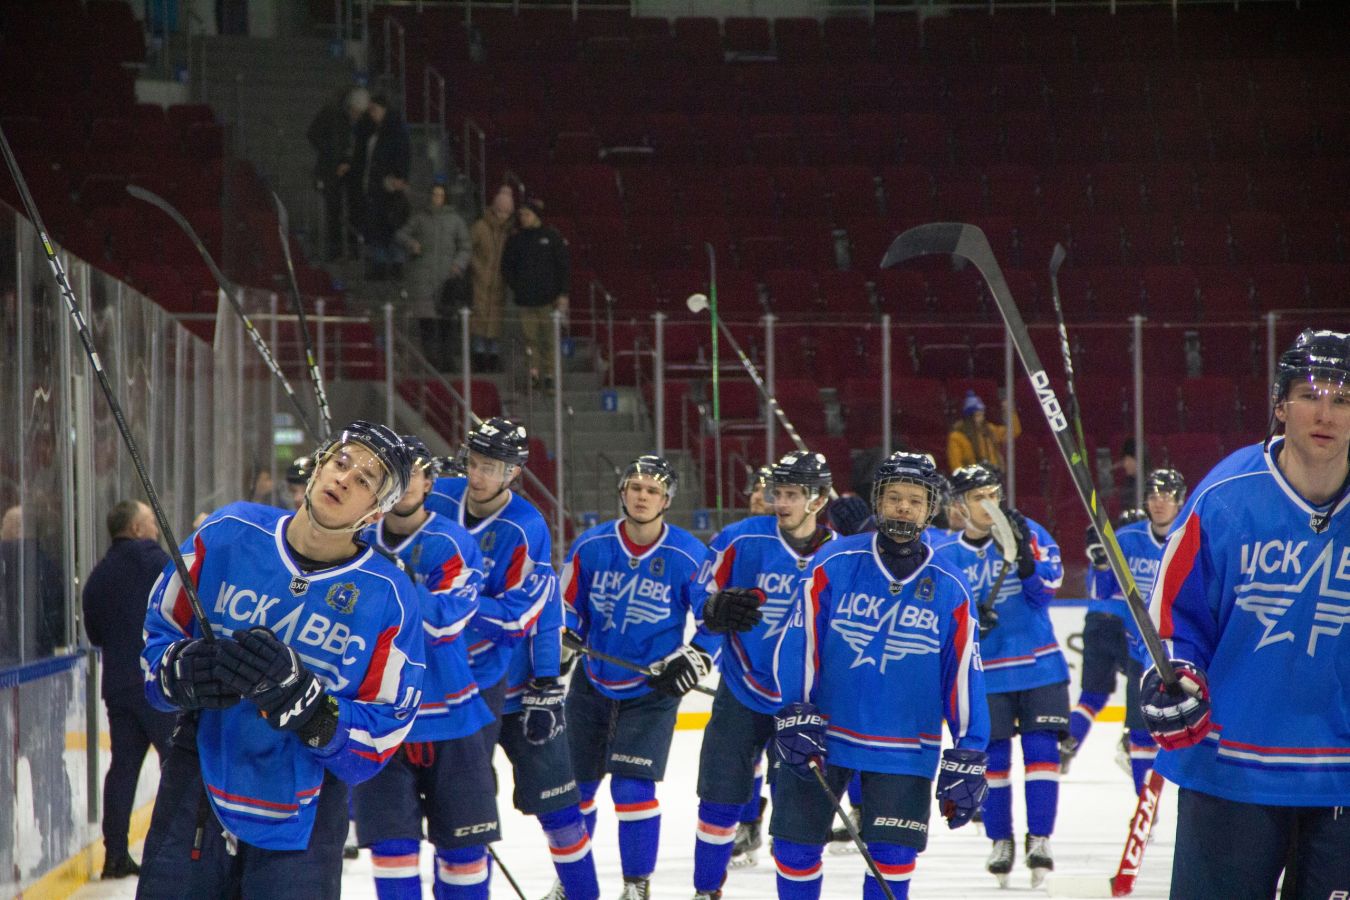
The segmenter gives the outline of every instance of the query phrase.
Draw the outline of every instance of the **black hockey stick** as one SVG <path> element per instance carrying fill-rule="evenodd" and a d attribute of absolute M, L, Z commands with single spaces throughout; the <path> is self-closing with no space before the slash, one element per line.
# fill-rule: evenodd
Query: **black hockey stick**
<path fill-rule="evenodd" d="M 521 888 L 505 865 L 493 846 L 490 843 L 486 845 L 489 853 L 496 864 L 517 895 L 522 900 L 527 900 Z"/>
<path fill-rule="evenodd" d="M 831 789 L 819 764 L 815 759 L 811 759 L 808 764 L 822 790 L 829 799 L 837 815 L 859 851 L 870 871 L 888 900 L 896 900 L 894 895 L 862 838 L 858 830 Z"/>
<path fill-rule="evenodd" d="M 1080 496 L 1107 550 L 1108 562 L 1125 595 L 1132 615 L 1164 685 L 1171 691 L 1179 689 L 1177 678 L 1138 590 L 1108 517 L 1099 503 L 1086 460 L 1070 434 L 1070 423 L 1057 398 L 987 239 L 977 226 L 958 223 L 931 223 L 909 229 L 895 238 L 882 260 L 882 268 L 893 268 L 917 256 L 937 254 L 958 256 L 974 266 L 980 272 L 997 304 Z"/>
<path fill-rule="evenodd" d="M 575 649 L 579 653 L 626 670 L 652 677 L 659 675 L 660 671 L 653 667 L 639 664 L 617 657 L 608 654 L 585 645 Z M 715 696 L 716 691 L 701 684 L 696 684 L 693 690 L 709 696 Z"/>
<path fill-rule="evenodd" d="M 199 597 L 195 583 L 179 549 L 179 543 L 163 509 L 158 495 L 123 413 L 63 267 L 51 243 L 28 186 L 4 132 L 0 128 L 0 146 L 28 216 L 36 230 L 59 290 L 130 456 L 160 530 L 167 542 L 170 555 L 195 619 L 202 631 L 202 639 L 209 643 L 216 639 Z"/>
<path fill-rule="evenodd" d="M 236 295 L 237 286 L 224 275 L 195 231 L 179 211 L 157 194 L 135 185 L 128 185 L 127 190 L 131 195 L 159 208 L 171 218 L 192 242 L 206 264 L 217 284 L 240 319 L 253 345 L 271 372 L 279 381 L 284 391 L 294 406 L 303 426 L 313 440 L 317 442 L 321 439 L 298 397 L 250 318 L 244 310 Z"/>
<path fill-rule="evenodd" d="M 1070 417 L 1073 423 L 1080 453 L 1086 460 L 1087 455 L 1085 438 L 1083 434 L 1080 410 L 1077 395 L 1071 349 L 1067 333 L 1067 328 L 1063 312 L 1058 280 L 1058 272 L 1066 257 L 1066 252 L 1061 244 L 1055 243 L 1049 263 L 1052 304 L 1056 317 L 1062 357 L 1065 372 L 1068 409 Z"/>
<path fill-rule="evenodd" d="M 295 309 L 306 358 L 309 375 L 315 391 L 321 427 L 325 437 L 332 432 L 331 415 L 323 382 L 323 376 L 316 357 L 311 340 L 290 247 L 287 211 L 280 197 L 274 191 L 272 195 L 278 218 L 278 230 L 287 272 L 291 299 Z"/>

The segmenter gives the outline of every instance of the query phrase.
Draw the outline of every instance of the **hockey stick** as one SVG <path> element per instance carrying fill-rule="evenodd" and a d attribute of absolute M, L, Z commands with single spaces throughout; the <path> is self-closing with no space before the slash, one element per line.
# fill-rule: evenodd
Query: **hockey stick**
<path fill-rule="evenodd" d="M 522 900 L 527 900 L 522 890 L 490 842 L 486 845 L 488 852 L 498 867 L 517 895 Z"/>
<path fill-rule="evenodd" d="M 579 653 L 626 670 L 652 677 L 660 674 L 660 670 L 651 666 L 646 666 L 613 656 L 585 645 L 575 649 Z M 716 691 L 701 684 L 696 684 L 693 690 L 709 696 L 715 696 Z"/>
<path fill-rule="evenodd" d="M 738 357 L 741 364 L 798 450 L 805 452 L 811 452 L 777 400 L 769 391 L 767 385 L 754 363 L 743 350 L 730 331 L 709 304 L 708 298 L 701 294 L 695 294 L 686 299 L 686 306 L 696 314 L 708 308 L 716 325 Z M 831 485 L 830 499 L 838 499 L 838 494 Z M 718 366 L 715 357 L 713 367 L 715 373 Z"/>
<path fill-rule="evenodd" d="M 992 520 L 991 535 L 1004 558 L 998 575 L 984 601 L 979 604 L 978 609 L 981 614 L 987 614 L 994 606 L 1002 586 L 1008 574 L 1013 568 L 1017 545 L 1014 538 L 1011 525 L 1003 511 L 989 499 L 984 499 L 980 503 Z"/>
<path fill-rule="evenodd" d="M 1085 460 L 1087 456 L 1086 444 L 1082 428 L 1080 408 L 1078 403 L 1071 349 L 1067 333 L 1067 328 L 1063 312 L 1058 281 L 1058 272 L 1066 257 L 1066 252 L 1061 244 L 1055 243 L 1049 264 L 1052 304 L 1056 317 L 1062 357 L 1066 378 L 1066 387 L 1069 416 L 1074 425 L 1079 450 Z"/>
<path fill-rule="evenodd" d="M 125 444 L 160 530 L 166 540 L 171 558 L 194 617 L 202 631 L 202 641 L 214 642 L 215 636 L 199 597 L 195 583 L 179 549 L 179 543 L 163 509 L 158 494 L 147 470 L 111 384 L 84 317 L 74 295 L 63 267 L 50 241 L 40 214 L 6 136 L 0 128 L 0 146 L 28 216 L 37 233 L 63 300 Z"/>
<path fill-rule="evenodd" d="M 944 254 L 962 257 L 980 272 L 997 304 L 1080 496 L 1105 545 L 1111 570 L 1124 591 L 1129 608 L 1161 679 L 1170 692 L 1179 690 L 1178 681 L 1125 559 L 1108 517 L 1099 503 L 1086 460 L 1069 433 L 1070 423 L 1057 398 L 986 237 L 977 226 L 958 223 L 932 223 L 911 228 L 895 238 L 882 260 L 882 268 L 892 268 L 920 255 Z"/>
<path fill-rule="evenodd" d="M 133 196 L 157 207 L 171 218 L 192 242 L 206 264 L 218 286 L 239 317 L 253 345 L 271 372 L 280 382 L 282 388 L 294 406 L 303 426 L 312 439 L 318 442 L 320 437 L 291 385 L 236 296 L 237 286 L 224 275 L 195 231 L 179 211 L 157 194 L 135 185 L 127 185 L 127 191 Z"/>
<path fill-rule="evenodd" d="M 317 361 L 310 336 L 289 242 L 288 214 L 280 197 L 274 191 L 272 195 L 278 218 L 278 230 L 287 272 L 290 295 L 296 312 L 306 358 L 309 375 L 315 391 L 321 427 L 325 437 L 332 432 L 331 415 L 323 382 L 323 376 Z"/>
<path fill-rule="evenodd" d="M 829 799 L 837 816 L 843 824 L 864 860 L 868 868 L 888 900 L 896 900 L 895 896 L 878 867 L 856 827 L 829 786 L 819 763 L 813 757 L 808 764 L 822 790 Z"/>
<path fill-rule="evenodd" d="M 1116 874 L 1107 880 L 1099 876 L 1052 876 L 1048 885 L 1051 896 L 1078 897 L 1123 897 L 1131 894 L 1140 869 L 1151 831 L 1156 821 L 1164 780 L 1156 771 L 1150 770 L 1140 791 L 1123 852 Z"/>

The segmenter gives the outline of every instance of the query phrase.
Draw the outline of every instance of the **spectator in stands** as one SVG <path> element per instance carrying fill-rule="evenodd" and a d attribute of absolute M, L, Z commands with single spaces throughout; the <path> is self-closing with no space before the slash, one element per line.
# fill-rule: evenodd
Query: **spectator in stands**
<path fill-rule="evenodd" d="M 50 556 L 42 550 L 38 539 L 32 536 L 23 505 L 12 505 L 0 517 L 0 611 L 4 616 L 4 634 L 0 636 L 0 662 L 28 662 L 52 655 L 56 648 L 65 644 L 66 611 L 64 597 L 64 580 L 61 570 Z"/>
<path fill-rule="evenodd" d="M 366 114 L 373 128 L 366 140 L 363 152 L 362 183 L 365 198 L 364 229 L 368 259 L 367 276 L 374 280 L 388 279 L 395 274 L 400 260 L 394 238 L 396 232 L 408 218 L 409 206 L 406 193 L 411 164 L 411 142 L 407 127 L 401 115 L 390 107 L 389 101 L 384 94 L 373 94 Z"/>
<path fill-rule="evenodd" d="M 987 421 L 985 404 L 973 390 L 968 390 L 962 406 L 962 418 L 953 427 L 948 436 L 947 464 L 952 472 L 962 467 L 979 463 L 991 464 L 1002 470 L 1005 466 L 1001 448 L 1006 439 L 1008 427 Z M 1012 417 L 1013 438 L 1019 437 L 1021 430 L 1020 421 L 1015 410 Z"/>
<path fill-rule="evenodd" d="M 249 471 L 249 477 L 246 483 L 247 493 L 246 499 L 250 502 L 268 505 L 276 505 L 275 479 L 268 463 L 255 461 Z"/>
<path fill-rule="evenodd" d="M 354 87 L 320 109 L 308 128 L 307 137 L 316 154 L 314 174 L 316 189 L 322 194 L 326 259 L 332 262 L 345 254 L 355 256 L 354 233 L 350 230 L 360 226 L 355 216 L 356 206 L 350 202 L 353 192 L 352 168 L 355 150 L 355 126 L 368 111 L 371 96 L 364 87 Z"/>
<path fill-rule="evenodd" d="M 1123 441 L 1120 459 L 1112 465 L 1112 474 L 1115 482 L 1116 498 L 1124 508 L 1136 507 L 1136 487 L 1141 466 L 1140 454 L 1137 453 L 1135 439 L 1131 437 Z M 1142 463 L 1144 471 L 1148 471 L 1147 448 L 1145 446 Z"/>
<path fill-rule="evenodd" d="M 536 198 L 526 198 L 520 202 L 519 218 L 521 228 L 508 239 L 502 258 L 502 270 L 506 283 L 511 289 L 525 339 L 531 383 L 537 386 L 551 387 L 554 359 L 551 314 L 556 308 L 565 318 L 568 312 L 570 273 L 570 253 L 561 233 L 542 222 L 543 202 Z"/>
<path fill-rule="evenodd" d="M 139 866 L 128 853 L 128 828 L 139 774 L 147 751 L 152 744 L 162 761 L 167 754 L 175 717 L 152 708 L 144 696 L 140 657 L 144 644 L 142 631 L 149 592 L 170 558 L 158 542 L 159 530 L 151 508 L 143 502 L 127 500 L 117 503 L 108 514 L 106 522 L 112 545 L 90 574 L 83 593 L 84 626 L 91 644 L 102 649 L 101 695 L 106 706 L 111 740 L 111 758 L 103 789 L 104 880 L 139 874 Z"/>
<path fill-rule="evenodd" d="M 411 319 L 418 320 L 416 325 L 428 361 L 440 371 L 451 366 L 451 351 L 456 324 L 451 318 L 457 308 L 468 303 L 468 287 L 465 277 L 471 250 L 468 226 L 456 210 L 447 204 L 447 190 L 442 178 L 431 188 L 429 208 L 418 212 L 396 233 L 396 239 L 410 257 L 405 272 L 405 287 L 408 303 L 405 313 Z"/>
<path fill-rule="evenodd" d="M 473 369 L 492 373 L 500 369 L 499 343 L 502 312 L 505 302 L 505 282 L 501 269 L 503 250 L 515 224 L 515 209 L 514 192 L 509 185 L 501 185 L 489 207 L 473 226 L 471 232 L 472 314 L 470 324 L 472 340 Z"/>

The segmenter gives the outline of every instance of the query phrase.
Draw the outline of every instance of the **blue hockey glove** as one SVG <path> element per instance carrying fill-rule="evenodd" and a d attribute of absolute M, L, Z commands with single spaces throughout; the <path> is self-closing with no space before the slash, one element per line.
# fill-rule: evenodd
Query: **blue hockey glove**
<path fill-rule="evenodd" d="M 184 710 L 209 709 L 223 709 L 231 707 L 240 701 L 241 693 L 222 681 L 216 674 L 216 663 L 220 646 L 234 641 L 217 640 L 214 644 L 198 639 L 184 639 L 171 644 L 161 659 L 158 675 L 158 683 L 163 696 L 172 704 Z"/>
<path fill-rule="evenodd" d="M 825 743 L 827 720 L 812 703 L 795 703 L 788 706 L 774 716 L 775 736 L 772 744 L 774 754 L 787 769 L 802 778 L 811 778 L 810 762 L 814 761 L 823 768 L 827 752 Z"/>
<path fill-rule="evenodd" d="M 657 692 L 676 697 L 682 697 L 694 689 L 702 678 L 711 671 L 712 658 L 706 651 L 691 645 L 683 645 L 652 666 L 653 674 L 647 677 L 646 683 Z"/>
<path fill-rule="evenodd" d="M 838 498 L 830 502 L 828 509 L 828 517 L 831 524 L 840 535 L 846 536 L 856 534 L 863 530 L 872 512 L 870 503 L 862 497 L 851 495 Z"/>
<path fill-rule="evenodd" d="M 532 745 L 540 746 L 565 732 L 564 706 L 565 688 L 555 678 L 545 678 L 537 678 L 529 682 L 521 698 L 522 726 L 526 740 Z"/>
<path fill-rule="evenodd" d="M 986 778 L 987 754 L 979 750 L 951 748 L 943 751 L 939 769 L 936 793 L 942 815 L 946 818 L 950 829 L 958 828 L 968 823 L 979 809 L 988 791 Z"/>
<path fill-rule="evenodd" d="M 1013 528 L 1017 544 L 1017 572 L 1019 579 L 1024 580 L 1031 577 L 1035 572 L 1036 558 L 1032 545 L 1032 532 L 1024 515 L 1016 509 L 1007 509 L 1006 516 Z"/>
<path fill-rule="evenodd" d="M 254 702 L 271 727 L 296 733 L 310 746 L 324 746 L 334 736 L 337 724 L 337 704 L 314 675 L 305 668 L 297 653 L 266 628 L 261 626 L 234 632 L 235 640 L 223 646 L 217 662 L 217 674 L 230 686 L 240 690 Z"/>
<path fill-rule="evenodd" d="M 1204 671 L 1186 660 L 1171 660 L 1178 677 L 1181 690 L 1173 694 L 1165 688 L 1156 668 L 1151 668 L 1143 677 L 1139 699 L 1140 709 L 1148 729 L 1160 746 L 1169 750 L 1182 749 L 1199 743 L 1213 727 L 1209 689 Z"/>
<path fill-rule="evenodd" d="M 728 588 L 719 591 L 707 600 L 703 612 L 703 621 L 708 630 L 716 633 L 727 632 L 745 632 L 754 628 L 763 618 L 760 606 L 765 602 L 765 593 L 757 588 Z"/>
<path fill-rule="evenodd" d="M 1109 568 L 1108 556 L 1103 542 L 1094 525 L 1088 525 L 1085 534 L 1087 556 L 1092 566 L 1099 570 L 1105 570 Z"/>

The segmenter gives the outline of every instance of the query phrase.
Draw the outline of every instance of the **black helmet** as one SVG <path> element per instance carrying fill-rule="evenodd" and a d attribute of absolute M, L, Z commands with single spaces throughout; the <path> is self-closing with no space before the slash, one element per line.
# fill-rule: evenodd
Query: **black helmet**
<path fill-rule="evenodd" d="M 1122 528 L 1138 522 L 1147 520 L 1149 517 L 1145 510 L 1138 508 L 1130 508 L 1122 511 L 1119 515 L 1116 528 Z"/>
<path fill-rule="evenodd" d="M 658 455 L 649 454 L 640 456 L 634 460 L 623 470 L 618 487 L 622 493 L 631 477 L 640 476 L 651 477 L 663 485 L 668 499 L 674 498 L 678 484 L 678 473 L 668 460 Z"/>
<path fill-rule="evenodd" d="M 501 461 L 509 466 L 523 466 L 529 457 L 529 446 L 528 435 L 524 426 L 501 417 L 494 416 L 483 421 L 465 437 L 464 449 L 489 458 Z"/>
<path fill-rule="evenodd" d="M 770 467 L 771 485 L 798 485 L 817 495 L 828 493 L 833 482 L 827 459 L 822 453 L 795 450 L 786 454 Z"/>
<path fill-rule="evenodd" d="M 301 456 L 294 460 L 289 466 L 285 475 L 285 479 L 288 484 L 298 486 L 306 485 L 314 471 L 314 458 L 310 456 Z"/>
<path fill-rule="evenodd" d="M 413 456 L 413 466 L 422 469 L 428 477 L 434 479 L 440 474 L 442 459 L 434 455 L 424 441 L 418 435 L 403 435 L 402 440 Z"/>
<path fill-rule="evenodd" d="M 376 492 L 378 510 L 388 512 L 406 491 L 414 456 L 397 434 L 386 426 L 357 419 L 336 433 L 314 453 L 314 468 L 319 468 L 341 447 L 353 443 L 362 445 L 375 455 L 385 470 L 387 476 Z"/>
<path fill-rule="evenodd" d="M 745 490 L 745 496 L 750 496 L 765 489 L 772 481 L 773 466 L 768 465 L 762 465 L 753 472 Z"/>
<path fill-rule="evenodd" d="M 1174 500 L 1179 503 L 1185 502 L 1187 486 L 1184 476 L 1176 469 L 1160 468 L 1150 472 L 1145 482 L 1145 496 L 1154 493 L 1164 493 L 1171 494 Z"/>
<path fill-rule="evenodd" d="M 872 505 L 878 531 L 899 542 L 906 542 L 919 536 L 937 513 L 942 493 L 942 478 L 931 455 L 899 451 L 892 454 L 878 466 L 873 480 Z M 883 517 L 881 503 L 885 487 L 893 483 L 907 483 L 921 485 L 927 492 L 928 500 L 926 513 L 920 522 L 914 523 Z"/>
<path fill-rule="evenodd" d="M 950 479 L 950 488 L 953 496 L 959 497 L 976 488 L 985 487 L 1002 487 L 1002 474 L 997 468 L 986 463 L 977 463 L 959 468 L 953 473 Z"/>
<path fill-rule="evenodd" d="M 452 477 L 466 477 L 467 471 L 464 463 L 459 455 L 449 455 L 437 458 L 438 471 L 440 475 Z"/>
<path fill-rule="evenodd" d="M 1317 378 L 1327 380 L 1341 385 L 1350 385 L 1350 334 L 1328 330 L 1305 329 L 1298 337 L 1292 347 L 1281 354 L 1276 367 L 1275 381 L 1272 387 L 1272 400 L 1277 403 L 1287 398 L 1292 382 L 1296 380 Z"/>

